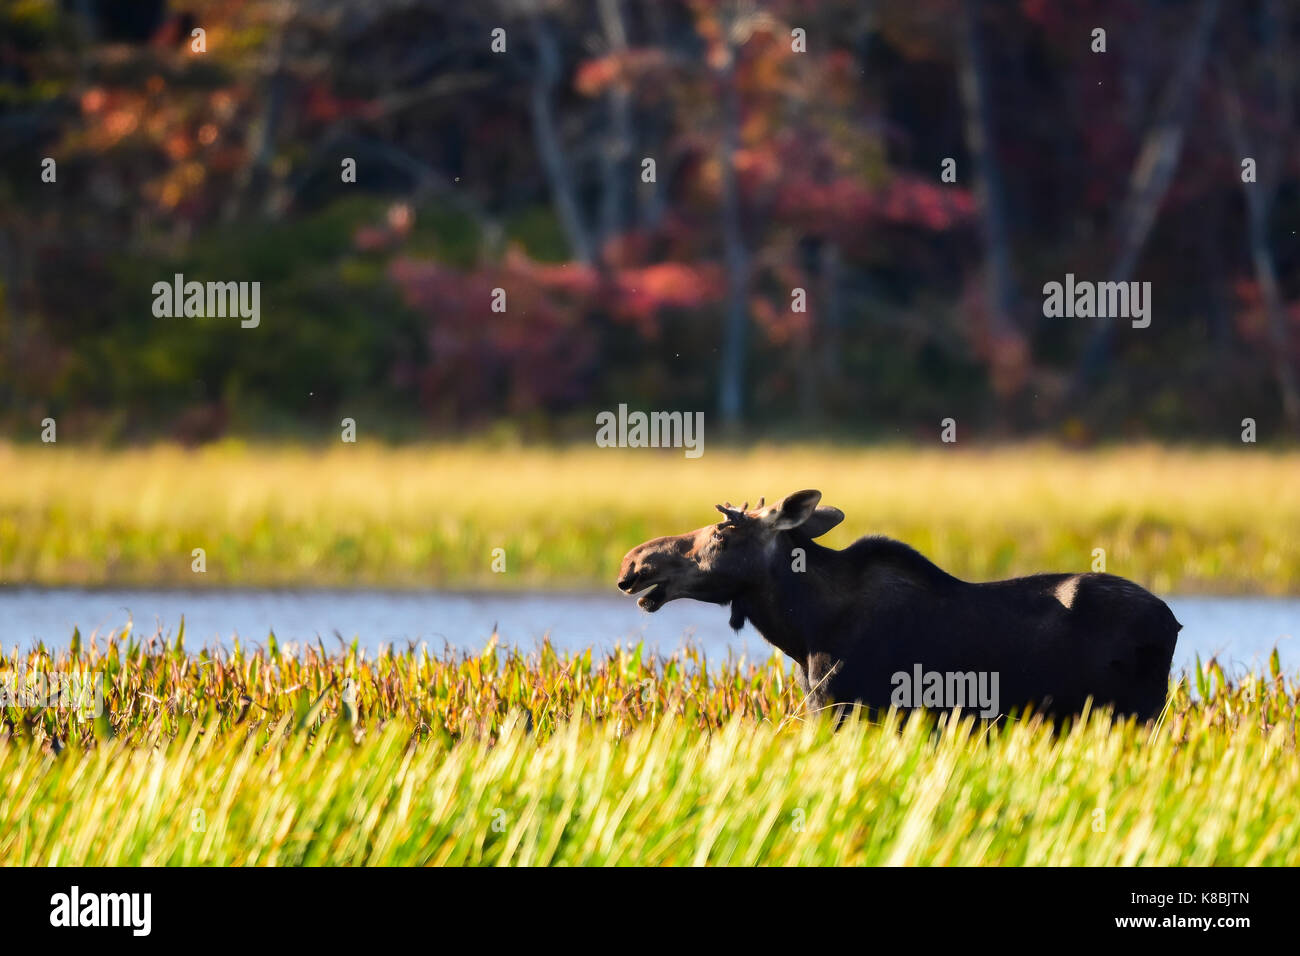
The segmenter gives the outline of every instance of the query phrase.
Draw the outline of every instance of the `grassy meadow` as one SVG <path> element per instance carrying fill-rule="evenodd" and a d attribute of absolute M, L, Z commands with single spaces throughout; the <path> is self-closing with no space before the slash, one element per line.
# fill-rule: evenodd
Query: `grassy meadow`
<path fill-rule="evenodd" d="M 851 722 L 838 732 L 803 709 L 779 662 L 728 665 L 707 675 L 694 651 L 655 661 L 629 649 L 601 658 L 540 652 L 527 658 L 497 649 L 440 658 L 413 650 L 369 658 L 356 648 L 235 648 L 220 654 L 186 652 L 181 643 L 119 635 L 52 655 L 39 649 L 4 659 L 9 673 L 86 670 L 104 674 L 104 714 L 5 708 L 0 738 L 0 864 L 278 865 L 299 864 L 1086 864 L 1300 864 L 1300 763 L 1296 753 L 1300 687 L 1281 673 L 1230 683 L 1213 663 L 1177 685 L 1159 725 L 1112 724 L 1094 714 L 1059 734 L 1032 719 L 981 729 L 968 720 Z"/>
<path fill-rule="evenodd" d="M 1300 453 L 1127 447 L 1078 453 L 1047 447 L 891 449 L 779 446 L 742 451 L 708 447 L 702 458 L 688 461 L 679 450 L 552 449 L 456 444 L 393 448 L 374 443 L 325 447 L 267 447 L 230 442 L 189 451 L 169 445 L 115 452 L 57 445 L 0 445 L 0 584 L 157 585 L 181 586 L 610 587 L 623 552 L 648 537 L 687 530 L 717 519 L 714 502 L 775 497 L 814 486 L 848 518 L 823 541 L 839 547 L 866 533 L 901 537 L 958 576 L 987 579 L 1045 570 L 1089 570 L 1095 549 L 1104 549 L 1107 570 L 1132 578 L 1160 593 L 1300 593 Z M 206 553 L 206 573 L 191 571 L 195 547 Z M 506 573 L 491 569 L 496 548 L 506 552 Z"/>
<path fill-rule="evenodd" d="M 1230 683 L 1212 660 L 1173 685 L 1167 711 L 1153 728 L 1091 715 L 1058 734 L 1031 718 L 985 728 L 952 719 L 853 721 L 834 734 L 822 715 L 808 714 L 783 660 L 707 662 L 690 648 L 661 660 L 628 648 L 606 656 L 497 648 L 438 657 L 421 648 L 370 655 L 355 645 L 184 647 L 184 629 L 174 638 L 123 633 L 0 652 L 0 677 L 87 672 L 103 677 L 102 713 L 9 699 L 0 706 L 0 864 L 1216 864 L 1300 865 L 1300 681 L 1277 668 Z M 472 446 L 279 448 L 225 444 L 192 450 L 166 446 L 124 451 L 0 445 L 0 584 L 58 584 L 610 587 L 621 555 L 641 539 L 714 521 L 713 503 L 817 487 L 849 517 L 824 540 L 839 547 L 871 531 L 899 536 L 964 578 L 986 579 L 1045 569 L 1087 570 L 1101 547 L 1109 569 L 1162 592 L 1297 593 L 1300 585 L 1300 454 L 1124 448 L 1085 453 L 1030 446 L 989 451 L 809 448 L 710 451 L 694 462 L 677 453 Z M 507 573 L 491 572 L 492 548 L 506 549 Z M 191 571 L 192 548 L 206 550 L 207 573 Z"/>

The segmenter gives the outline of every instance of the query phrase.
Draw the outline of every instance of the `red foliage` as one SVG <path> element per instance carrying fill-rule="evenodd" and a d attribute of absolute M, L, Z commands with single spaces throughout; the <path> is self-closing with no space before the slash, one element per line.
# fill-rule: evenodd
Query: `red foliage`
<path fill-rule="evenodd" d="M 581 398 L 583 377 L 596 356 L 597 342 L 590 332 L 589 318 L 595 310 L 635 324 L 640 334 L 650 339 L 657 334 L 662 310 L 694 308 L 720 298 L 723 284 L 719 267 L 664 263 L 619 270 L 603 275 L 588 266 L 539 264 L 512 247 L 501 264 L 474 272 L 460 272 L 435 262 L 396 257 L 389 273 L 409 304 L 427 315 L 431 365 L 417 373 L 425 402 L 459 419 L 494 409 L 501 390 L 505 390 L 507 412 L 518 413 L 540 407 L 555 407 Z M 496 289 L 505 290 L 505 311 L 492 311 Z"/>
<path fill-rule="evenodd" d="M 667 65 L 667 58 L 663 51 L 645 48 L 634 48 L 618 53 L 611 53 L 583 61 L 576 69 L 574 79 L 574 89 L 586 96 L 597 96 L 616 84 L 621 84 L 630 90 L 639 87 L 663 73 Z"/>
<path fill-rule="evenodd" d="M 848 238 L 860 235 L 863 228 L 874 222 L 920 227 L 934 231 L 942 231 L 968 222 L 975 215 L 975 203 L 969 191 L 955 186 L 939 184 L 917 175 L 898 173 L 885 186 L 873 187 L 857 178 L 841 177 L 825 182 L 818 182 L 808 177 L 796 177 L 781 191 L 777 203 L 777 213 L 783 218 L 806 229 L 809 234 Z"/>
<path fill-rule="evenodd" d="M 1235 325 L 1243 340 L 1256 345 L 1262 344 L 1268 340 L 1268 315 L 1262 292 L 1257 281 L 1252 278 L 1243 278 L 1236 279 L 1233 290 L 1241 306 L 1234 316 Z M 1288 325 L 1300 332 L 1300 300 L 1288 304 L 1284 303 L 1285 319 Z"/>
<path fill-rule="evenodd" d="M 464 274 L 435 263 L 398 257 L 389 270 L 410 305 L 428 314 L 427 340 L 431 361 L 416 372 L 421 399 L 431 411 L 464 422 L 495 413 L 504 392 L 507 412 L 518 413 L 577 399 L 576 384 L 594 352 L 590 336 L 583 333 L 580 310 L 559 307 L 543 285 L 508 267 Z M 491 311 L 496 288 L 506 289 L 506 311 Z"/>

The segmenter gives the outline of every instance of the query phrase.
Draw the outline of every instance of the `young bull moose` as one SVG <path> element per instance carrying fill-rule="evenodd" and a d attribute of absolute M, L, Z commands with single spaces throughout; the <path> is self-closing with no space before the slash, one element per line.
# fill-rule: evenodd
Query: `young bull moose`
<path fill-rule="evenodd" d="M 1133 582 L 1105 573 L 1043 574 L 990 583 L 970 583 L 951 576 L 904 543 L 880 536 L 865 537 L 839 552 L 813 542 L 845 519 L 840 509 L 818 505 L 822 493 L 806 489 L 771 507 L 717 505 L 723 521 L 682 535 L 653 539 L 632 549 L 623 560 L 617 587 L 629 594 L 642 593 L 638 604 L 651 613 L 673 599 L 688 598 L 731 607 L 730 625 L 738 631 L 748 619 L 768 641 L 795 661 L 795 675 L 811 710 L 859 702 L 870 709 L 972 706 L 975 700 L 922 700 L 919 686 L 901 701 L 899 689 L 925 674 L 959 691 L 981 677 L 997 692 L 990 715 L 1028 708 L 1057 717 L 1081 713 L 1087 700 L 1146 721 L 1157 717 L 1165 704 L 1170 666 L 1180 625 L 1164 602 Z"/>

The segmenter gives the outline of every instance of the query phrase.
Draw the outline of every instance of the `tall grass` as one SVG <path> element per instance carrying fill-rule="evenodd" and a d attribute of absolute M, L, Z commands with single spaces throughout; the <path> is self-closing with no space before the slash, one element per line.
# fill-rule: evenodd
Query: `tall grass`
<path fill-rule="evenodd" d="M 107 712 L 98 719 L 9 707 L 0 735 L 0 863 L 17 864 L 1032 864 L 1300 864 L 1300 761 L 1296 750 L 1300 687 L 1277 671 L 1231 684 L 1213 662 L 1174 686 L 1166 715 L 1155 728 L 1088 717 L 1057 733 L 1033 720 L 980 728 L 968 720 L 851 722 L 837 733 L 802 707 L 777 664 L 687 667 L 695 660 L 655 661 L 628 650 L 605 657 L 484 653 L 435 658 L 414 650 L 369 660 L 357 650 L 262 649 L 193 656 L 176 643 L 128 639 L 6 658 L 8 671 L 86 668 L 106 672 Z"/>
<path fill-rule="evenodd" d="M 743 452 L 707 446 L 702 459 L 686 460 L 679 450 L 492 448 L 467 445 L 436 445 L 395 449 L 364 443 L 327 449 L 247 447 L 234 442 L 191 451 L 165 446 L 119 452 L 52 446 L 0 446 L 0 583 L 222 585 L 609 586 L 625 550 L 648 537 L 697 527 L 716 518 L 714 501 L 776 496 L 814 486 L 849 517 L 824 540 L 837 547 L 873 531 L 903 538 L 961 577 L 987 579 L 1040 570 L 1089 570 L 1097 548 L 1105 552 L 1106 568 L 1162 592 L 1300 593 L 1300 453 L 1176 450 L 1140 446 L 1083 453 L 1033 446 L 981 451 L 958 447 L 926 450 L 771 446 Z M 206 551 L 206 574 L 191 571 L 195 547 Z M 493 550 L 505 549 L 506 573 L 493 573 Z"/>
<path fill-rule="evenodd" d="M 331 653 L 322 643 L 281 646 L 272 634 L 265 645 L 250 646 L 235 639 L 230 648 L 186 653 L 183 625 L 178 639 L 167 641 L 158 634 L 138 640 L 127 630 L 90 642 L 75 633 L 68 647 L 55 652 L 39 646 L 27 652 L 0 653 L 0 672 L 12 681 L 32 675 L 87 674 L 102 677 L 103 713 L 97 721 L 83 715 L 76 706 L 31 710 L 13 703 L 0 709 L 0 732 L 47 741 L 49 747 L 93 746 L 97 740 L 122 739 L 141 746 L 175 735 L 189 721 L 215 715 L 217 731 L 271 725 L 287 716 L 310 729 L 338 718 L 361 727 L 399 721 L 416 736 L 455 739 L 468 734 L 490 740 L 511 714 L 522 715 L 531 733 L 545 738 L 577 711 L 611 724 L 615 732 L 673 713 L 702 733 L 716 731 L 731 717 L 773 721 L 798 711 L 799 696 L 779 655 L 760 663 L 734 660 L 708 661 L 697 647 L 684 647 L 667 658 L 645 653 L 641 646 L 620 648 L 603 657 L 586 652 L 558 654 L 548 641 L 534 654 L 497 648 L 495 635 L 481 652 L 431 654 L 425 645 L 371 655 L 355 643 Z"/>

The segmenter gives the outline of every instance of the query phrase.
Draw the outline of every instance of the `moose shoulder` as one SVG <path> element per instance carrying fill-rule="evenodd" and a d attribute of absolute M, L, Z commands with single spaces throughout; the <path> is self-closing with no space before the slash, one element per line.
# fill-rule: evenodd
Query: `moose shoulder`
<path fill-rule="evenodd" d="M 796 675 L 813 708 L 860 702 L 871 709 L 974 706 L 975 687 L 995 690 L 994 714 L 1027 708 L 1058 717 L 1081 712 L 1087 700 L 1148 721 L 1158 716 L 1166 701 L 1169 671 L 1180 625 L 1164 601 L 1128 580 L 1109 574 L 1043 574 L 990 583 L 969 583 L 952 576 L 903 543 L 883 537 L 865 537 L 842 551 L 822 547 L 813 540 L 844 520 L 840 510 L 820 505 L 820 491 L 800 491 L 769 507 L 718 505 L 723 521 L 682 535 L 656 538 L 632 549 L 623 560 L 617 586 L 628 594 L 640 593 L 639 605 L 652 613 L 669 600 L 684 598 L 730 606 L 733 629 L 751 622 L 765 639 L 794 660 Z M 914 678 L 943 693 L 924 700 Z"/>

